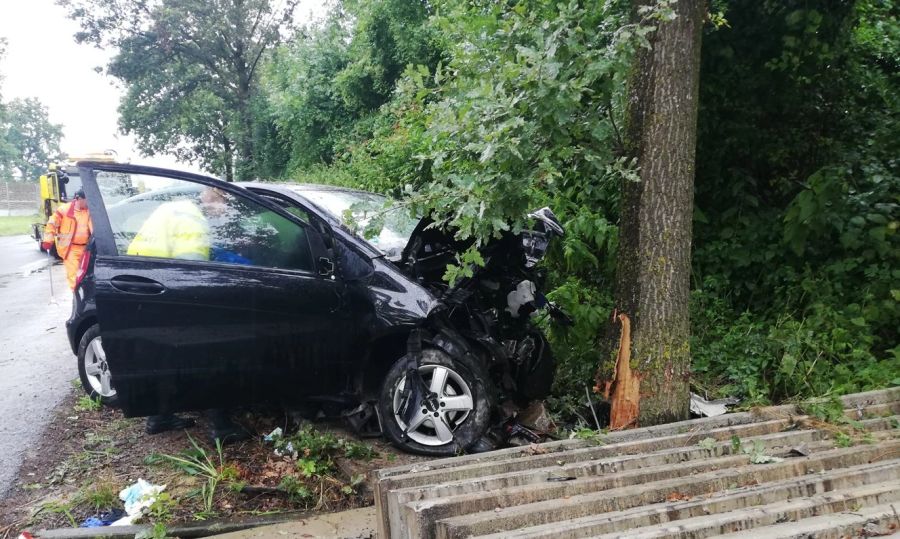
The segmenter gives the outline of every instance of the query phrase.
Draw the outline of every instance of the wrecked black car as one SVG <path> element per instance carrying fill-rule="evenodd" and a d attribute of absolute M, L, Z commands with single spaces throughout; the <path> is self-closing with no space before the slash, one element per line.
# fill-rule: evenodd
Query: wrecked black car
<path fill-rule="evenodd" d="M 539 315 L 566 317 L 540 294 L 543 275 L 537 264 L 562 228 L 549 208 L 532 213 L 533 229 L 504 235 L 482 249 L 485 265 L 451 286 L 442 279 L 446 268 L 467 245 L 375 194 L 335 187 L 276 183 L 232 184 L 193 174 L 133 165 L 79 162 L 95 233 L 79 272 L 68 333 L 84 389 L 131 417 L 274 402 L 287 408 L 319 402 L 342 408 L 360 429 L 371 410 L 375 424 L 391 442 L 413 453 L 448 456 L 463 451 L 479 440 L 492 423 L 500 400 L 524 403 L 548 395 L 556 364 L 546 339 L 533 320 Z M 366 240 L 359 229 L 368 222 Z"/>

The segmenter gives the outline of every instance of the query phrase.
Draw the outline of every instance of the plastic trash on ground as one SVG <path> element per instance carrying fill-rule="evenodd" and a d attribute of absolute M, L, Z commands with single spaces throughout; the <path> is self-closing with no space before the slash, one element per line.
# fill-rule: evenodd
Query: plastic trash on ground
<path fill-rule="evenodd" d="M 690 412 L 699 416 L 711 417 L 725 414 L 727 411 L 727 405 L 737 404 L 740 400 L 736 398 L 728 398 L 709 401 L 691 392 L 690 397 Z"/>
<path fill-rule="evenodd" d="M 165 485 L 154 485 L 140 478 L 135 483 L 124 489 L 119 493 L 119 497 L 124 503 L 126 516 L 119 519 L 112 523 L 113 526 L 122 525 L 130 525 L 137 521 L 142 515 L 144 510 L 152 505 L 156 498 L 166 487 Z"/>
<path fill-rule="evenodd" d="M 298 456 L 298 453 L 291 442 L 288 442 L 283 449 L 275 449 L 274 451 L 275 455 L 282 457 L 290 457 L 296 460 Z"/>
<path fill-rule="evenodd" d="M 118 509 L 112 509 L 112 510 L 88 517 L 84 521 L 79 527 L 84 528 L 109 526 L 114 522 L 122 518 L 126 515 L 125 511 Z"/>
<path fill-rule="evenodd" d="M 276 427 L 273 431 L 264 437 L 264 441 L 271 442 L 278 438 L 283 436 L 283 432 L 281 427 Z"/>

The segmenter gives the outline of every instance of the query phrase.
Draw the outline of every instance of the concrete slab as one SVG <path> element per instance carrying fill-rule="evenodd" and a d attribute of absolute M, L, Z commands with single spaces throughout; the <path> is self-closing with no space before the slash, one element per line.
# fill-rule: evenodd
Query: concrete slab
<path fill-rule="evenodd" d="M 790 522 L 727 534 L 715 536 L 733 538 L 739 535 L 740 539 L 807 539 L 813 537 L 817 539 L 843 539 L 849 537 L 869 537 L 894 535 L 900 527 L 900 519 L 895 504 L 886 504 L 874 507 L 805 519 L 797 522 Z"/>
<path fill-rule="evenodd" d="M 900 388 L 843 396 L 846 416 L 860 422 L 869 432 L 864 441 L 873 443 L 849 448 L 835 447 L 835 428 L 801 415 L 798 406 L 789 405 L 607 434 L 598 446 L 582 440 L 570 440 L 381 470 L 372 474 L 380 536 L 404 539 L 482 535 L 494 537 L 582 537 L 637 530 L 663 536 L 684 525 L 684 536 L 699 537 L 731 530 L 728 526 L 767 526 L 785 518 L 807 519 L 822 512 L 838 512 L 851 505 L 877 505 L 900 496 L 900 443 L 897 417 L 880 417 L 900 413 Z M 786 461 L 752 465 L 750 456 L 732 445 L 732 438 L 740 440 L 744 448 L 756 446 L 756 457 L 795 455 Z M 879 491 L 864 490 L 876 483 L 884 487 Z"/>
<path fill-rule="evenodd" d="M 374 506 L 369 507 L 319 515 L 294 521 L 229 533 L 216 536 L 221 539 L 258 539 L 278 537 L 352 539 L 371 539 L 376 537 L 376 516 Z"/>
<path fill-rule="evenodd" d="M 776 524 L 845 511 L 855 511 L 862 507 L 871 507 L 897 502 L 900 498 L 900 490 L 895 482 L 889 482 L 863 486 L 843 491 L 782 501 L 757 507 L 689 518 L 670 523 L 627 530 L 628 539 L 691 538 L 703 538 L 722 533 L 732 533 Z M 613 539 L 621 536 L 621 532 L 600 535 L 597 539 Z"/>
<path fill-rule="evenodd" d="M 603 513 L 570 520 L 480 536 L 480 539 L 536 539 L 559 538 L 571 539 L 592 537 L 617 531 L 628 530 L 690 518 L 722 513 L 803 497 L 849 489 L 882 482 L 893 484 L 900 480 L 900 461 L 888 461 L 879 463 L 861 465 L 834 472 L 825 476 L 818 474 L 809 477 L 795 478 L 760 485 L 728 490 L 708 496 L 699 496 L 686 501 L 663 502 L 610 513 Z"/>
<path fill-rule="evenodd" d="M 406 512 L 410 537 L 428 537 L 429 526 L 434 526 L 438 538 L 459 538 L 513 530 L 528 526 L 553 522 L 561 522 L 594 514 L 616 511 L 665 501 L 674 495 L 692 497 L 743 486 L 760 484 L 829 470 L 900 457 L 900 440 L 891 440 L 870 446 L 835 449 L 809 456 L 777 463 L 743 466 L 710 471 L 693 475 L 573 495 L 566 497 L 508 506 L 498 506 L 491 510 L 477 510 L 460 516 L 444 517 L 442 511 L 455 511 L 464 500 L 458 497 L 406 504 Z"/>

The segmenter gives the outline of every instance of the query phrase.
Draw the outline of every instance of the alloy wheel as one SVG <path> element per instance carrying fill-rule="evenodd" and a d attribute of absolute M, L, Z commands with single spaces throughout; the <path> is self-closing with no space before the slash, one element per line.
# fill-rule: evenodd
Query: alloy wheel
<path fill-rule="evenodd" d="M 432 446 L 440 446 L 452 442 L 456 428 L 464 422 L 475 407 L 471 389 L 464 379 L 453 369 L 440 365 L 423 365 L 419 367 L 419 372 L 432 394 L 436 399 L 436 409 L 432 411 L 423 405 L 422 409 L 418 410 L 408 426 L 403 420 L 403 392 L 406 382 L 406 375 L 399 381 L 393 392 L 392 405 L 395 420 L 400 427 L 405 430 L 410 439 L 423 445 Z"/>
<path fill-rule="evenodd" d="M 85 351 L 85 374 L 93 392 L 98 395 L 105 398 L 111 398 L 116 395 L 116 391 L 112 385 L 111 376 L 106 359 L 105 353 L 103 349 L 101 337 L 98 336 L 91 340 Z"/>

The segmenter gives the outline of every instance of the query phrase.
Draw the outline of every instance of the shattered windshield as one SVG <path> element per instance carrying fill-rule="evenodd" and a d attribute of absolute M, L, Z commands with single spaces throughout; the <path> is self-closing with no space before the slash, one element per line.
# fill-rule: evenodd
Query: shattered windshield
<path fill-rule="evenodd" d="M 419 220 L 410 216 L 408 210 L 390 199 L 381 195 L 357 191 L 321 189 L 298 186 L 290 187 L 324 210 L 330 213 L 347 227 L 372 245 L 389 259 L 398 260 Z"/>

